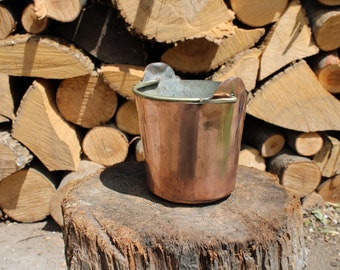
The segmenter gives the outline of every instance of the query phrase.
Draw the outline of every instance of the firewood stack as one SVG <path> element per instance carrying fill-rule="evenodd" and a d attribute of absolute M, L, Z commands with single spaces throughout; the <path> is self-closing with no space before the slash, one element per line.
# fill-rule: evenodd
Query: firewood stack
<path fill-rule="evenodd" d="M 271 1 L 235 0 L 177 1 L 135 1 L 129 0 L 95 1 L 8 0 L 0 2 L 0 101 L 0 207 L 7 216 L 20 222 L 34 222 L 51 215 L 62 226 L 60 203 L 67 192 L 75 183 L 107 167 L 130 159 L 143 160 L 136 109 L 132 89 L 143 77 L 143 70 L 148 63 L 161 61 L 167 63 L 184 79 L 208 79 L 218 81 L 234 76 L 242 77 L 248 92 L 248 106 L 239 164 L 269 171 L 279 176 L 280 183 L 304 200 L 317 191 L 326 201 L 339 202 L 340 186 L 340 63 L 339 56 L 340 38 L 340 0 L 290 0 Z"/>

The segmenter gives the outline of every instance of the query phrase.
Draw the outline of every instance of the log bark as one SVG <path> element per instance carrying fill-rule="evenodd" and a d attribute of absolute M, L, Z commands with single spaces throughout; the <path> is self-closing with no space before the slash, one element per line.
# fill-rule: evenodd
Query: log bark
<path fill-rule="evenodd" d="M 265 122 L 247 115 L 244 127 L 242 141 L 244 143 L 254 147 L 257 149 L 262 157 L 267 158 L 275 155 L 280 152 L 283 148 L 285 144 L 285 138 L 283 134 L 279 128 L 273 125 L 268 124 Z"/>
<path fill-rule="evenodd" d="M 156 1 L 142 1 L 137 5 L 134 1 L 118 0 L 112 0 L 119 10 L 121 15 L 134 31 L 150 39 L 154 39 L 159 42 L 164 42 L 171 43 L 186 39 L 190 39 L 210 35 L 209 31 L 226 23 L 234 19 L 234 14 L 223 1 L 214 0 L 210 1 L 188 1 L 182 0 L 175 4 L 168 0 L 160 2 Z M 225 31 L 218 31 L 217 39 L 226 35 Z M 229 28 L 226 33 L 229 34 Z"/>
<path fill-rule="evenodd" d="M 253 48 L 239 53 L 231 59 L 229 60 L 214 73 L 211 77 L 212 80 L 221 82 L 231 77 L 240 77 L 244 83 L 246 88 L 248 92 L 252 91 L 255 88 L 257 80 L 259 67 L 260 58 L 262 51 L 256 48 Z"/>
<path fill-rule="evenodd" d="M 239 155 L 239 165 L 247 166 L 248 167 L 252 167 L 262 171 L 266 171 L 266 162 L 264 158 L 260 153 L 257 148 L 248 145 L 242 144 L 241 147 Z"/>
<path fill-rule="evenodd" d="M 124 103 L 119 106 L 115 115 L 115 123 L 118 128 L 123 131 L 131 135 L 139 135 L 140 133 L 138 117 L 138 114 L 135 102 L 133 101 L 125 101 Z"/>
<path fill-rule="evenodd" d="M 300 156 L 296 154 L 287 148 L 284 148 L 282 151 L 273 157 L 270 158 L 267 163 L 267 167 L 268 171 L 279 176 L 280 182 L 286 189 L 291 191 L 298 195 L 301 199 L 302 198 L 311 193 L 317 188 L 321 180 L 321 173 L 319 167 L 312 161 L 308 158 Z"/>
<path fill-rule="evenodd" d="M 101 73 L 105 82 L 114 90 L 121 96 L 129 100 L 134 100 L 134 95 L 132 91 L 133 87 L 143 79 L 144 71 L 144 66 L 119 65 L 109 64 L 105 64 L 101 66 L 99 73 Z"/>
<path fill-rule="evenodd" d="M 318 165 L 321 171 L 323 176 L 329 178 L 337 174 L 340 174 L 340 141 L 339 139 L 328 134 L 324 134 L 323 138 L 324 142 L 322 149 L 313 157 L 313 161 Z"/>
<path fill-rule="evenodd" d="M 300 155 L 305 156 L 313 156 L 320 151 L 323 145 L 323 139 L 321 134 L 316 132 L 309 132 L 307 133 L 290 130 L 285 129 L 284 132 L 288 145 L 297 153 Z"/>
<path fill-rule="evenodd" d="M 273 124 L 280 127 L 303 132 L 313 132 L 329 130 L 340 130 L 340 102 L 321 86 L 314 73 L 305 61 L 302 60 L 287 68 L 257 89 L 254 98 L 250 99 L 247 108 L 247 113 L 266 122 Z"/>
<path fill-rule="evenodd" d="M 243 1 L 237 0 L 229 0 L 232 9 L 235 13 L 235 17 L 243 23 L 252 27 L 260 27 L 276 22 L 284 12 L 288 4 L 288 0 L 273 1 L 267 0 L 263 1 L 249 0 Z"/>
<path fill-rule="evenodd" d="M 39 34 L 43 32 L 48 29 L 49 21 L 50 21 L 48 17 L 40 18 L 36 15 L 34 8 L 35 8 L 35 4 L 33 3 L 29 3 L 24 9 L 21 16 L 21 24 L 24 29 L 27 33 L 34 34 Z"/>
<path fill-rule="evenodd" d="M 68 173 L 61 181 L 56 191 L 51 198 L 49 205 L 49 210 L 50 214 L 53 219 L 59 226 L 63 227 L 63 215 L 61 206 L 62 202 L 70 190 L 80 181 L 84 181 L 89 178 L 97 174 L 104 169 L 104 166 L 91 161 L 85 160 L 81 160 L 78 167 L 76 171 Z"/>
<path fill-rule="evenodd" d="M 338 38 L 340 34 L 340 7 L 336 6 L 332 7 L 328 7 L 320 4 L 316 1 L 302 0 L 301 2 L 303 6 L 306 10 L 310 23 L 315 41 L 321 50 L 326 51 L 331 51 L 335 50 L 340 47 L 340 39 Z"/>
<path fill-rule="evenodd" d="M 312 56 L 311 62 L 311 66 L 313 70 L 316 74 L 321 85 L 328 91 L 333 94 L 340 94 L 340 62 L 339 55 L 337 51 L 332 51 L 330 52 L 321 52 L 313 57 Z"/>
<path fill-rule="evenodd" d="M 270 32 L 266 37 L 264 41 L 261 45 L 263 48 L 263 53 L 261 57 L 259 76 L 258 79 L 263 80 L 280 69 L 293 61 L 309 57 L 318 53 L 319 49 L 313 40 L 312 32 L 309 26 L 308 19 L 302 7 L 297 0 L 292 0 L 287 9 L 276 24 L 272 28 Z"/>
<path fill-rule="evenodd" d="M 194 206 L 188 206 L 166 202 L 151 194 L 146 188 L 144 162 L 118 164 L 109 168 L 92 178 L 75 186 L 64 201 L 63 206 L 65 224 L 64 229 L 66 258 L 69 269 L 231 269 L 263 269 L 269 266 L 273 269 L 302 269 L 304 258 L 304 245 L 302 233 L 302 218 L 299 200 L 275 182 L 276 178 L 270 174 L 246 167 L 240 166 L 235 190 L 227 199 L 214 204 Z"/>
<path fill-rule="evenodd" d="M 12 219 L 19 222 L 36 222 L 45 219 L 49 214 L 49 202 L 56 190 L 53 177 L 47 172 L 45 168 L 37 166 L 30 166 L 29 168 L 21 170 L 12 174 L 4 179 L 0 182 L 0 208 Z"/>
<path fill-rule="evenodd" d="M 59 111 L 64 118 L 71 123 L 76 124 L 85 128 L 90 128 L 101 125 L 107 122 L 112 118 L 116 111 L 118 106 L 118 98 L 116 92 L 111 89 L 108 84 L 105 83 L 102 76 L 97 74 L 90 74 L 92 75 L 87 75 L 66 79 L 61 82 L 58 88 L 56 96 L 56 103 Z"/>
<path fill-rule="evenodd" d="M 47 17 L 51 18 L 57 21 L 65 22 L 69 22 L 75 20 L 78 15 L 80 14 L 82 6 L 86 4 L 87 1 L 83 0 L 70 0 L 66 1 L 62 0 L 35 0 L 34 3 L 36 16 L 40 19 Z"/>
<path fill-rule="evenodd" d="M 263 28 L 252 29 L 248 30 L 239 28 L 235 30 L 235 34 L 222 40 L 219 45 L 204 38 L 199 38 L 191 40 L 187 40 L 183 42 L 179 42 L 177 46 L 171 48 L 164 52 L 161 57 L 162 62 L 166 63 L 176 71 L 184 73 L 188 73 L 197 74 L 206 72 L 215 69 L 234 57 L 234 55 L 250 48 L 264 35 L 265 31 Z"/>
<path fill-rule="evenodd" d="M 23 98 L 16 117 L 13 122 L 13 129 L 12 133 L 13 137 L 19 141 L 32 151 L 38 158 L 50 171 L 59 170 L 75 170 L 80 162 L 80 152 L 81 150 L 79 138 L 76 128 L 64 120 L 58 111 L 55 102 L 55 94 L 58 86 L 54 81 L 50 80 L 39 79 L 33 82 Z"/>
<path fill-rule="evenodd" d="M 64 79 L 89 74 L 93 71 L 94 65 L 91 60 L 73 45 L 64 41 L 59 38 L 26 34 L 23 35 L 17 34 L 0 41 L 0 60 L 1 58 L 0 72 L 5 74 L 17 76 L 37 77 L 55 79 Z"/>
<path fill-rule="evenodd" d="M 105 166 L 110 166 L 122 162 L 127 158 L 129 146 L 129 143 L 126 135 L 116 127 L 107 125 L 105 126 L 101 126 L 95 127 L 89 130 L 86 134 L 82 142 L 82 147 L 83 151 L 89 160 L 101 164 Z"/>
<path fill-rule="evenodd" d="M 9 131 L 0 129 L 0 181 L 6 177 L 24 168 L 28 164 L 32 161 L 33 157 L 27 148 L 25 147 L 11 136 Z"/>
<path fill-rule="evenodd" d="M 69 23 L 55 23 L 53 27 L 53 32 L 64 38 L 98 59 L 103 63 L 116 64 L 145 65 L 147 56 L 142 40 L 127 30 L 125 21 L 119 16 L 119 12 L 112 7 L 100 5 L 90 5 L 85 8 L 77 19 Z"/>
<path fill-rule="evenodd" d="M 339 204 L 340 202 L 340 175 L 337 175 L 333 177 L 324 181 L 317 189 L 318 194 L 319 194 L 323 197 L 324 201 Z"/>

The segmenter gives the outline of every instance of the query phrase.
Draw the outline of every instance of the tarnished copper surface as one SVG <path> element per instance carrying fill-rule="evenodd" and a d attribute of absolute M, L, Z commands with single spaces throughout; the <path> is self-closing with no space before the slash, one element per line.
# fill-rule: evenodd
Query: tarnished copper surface
<path fill-rule="evenodd" d="M 222 91 L 236 96 L 237 102 L 213 103 L 206 102 L 202 104 L 185 102 L 179 102 L 149 99 L 136 94 L 136 103 L 138 111 L 146 164 L 147 182 L 149 189 L 155 194 L 164 199 L 174 202 L 193 204 L 210 202 L 221 199 L 227 196 L 233 191 L 235 184 L 246 105 L 246 92 L 242 80 L 236 77 L 227 80 L 222 83 Z M 220 93 L 217 93 L 216 99 Z"/>

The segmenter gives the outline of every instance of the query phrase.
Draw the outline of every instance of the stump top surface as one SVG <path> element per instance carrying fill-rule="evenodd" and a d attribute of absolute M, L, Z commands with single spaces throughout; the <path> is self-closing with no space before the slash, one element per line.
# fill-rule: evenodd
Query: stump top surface
<path fill-rule="evenodd" d="M 262 242 L 271 241 L 274 233 L 282 227 L 286 221 L 287 217 L 294 216 L 296 211 L 299 207 L 299 201 L 278 184 L 276 177 L 271 174 L 247 167 L 239 166 L 235 190 L 228 198 L 214 203 L 203 205 L 185 205 L 168 202 L 152 194 L 146 187 L 144 162 L 125 162 L 106 169 L 99 174 L 78 184 L 69 194 L 63 204 L 65 222 L 80 223 L 76 225 L 90 230 L 90 223 L 94 223 L 113 239 L 137 239 L 147 244 L 148 239 L 166 239 L 184 241 L 193 241 L 197 243 L 208 243 L 212 241 L 243 242 L 256 241 Z"/>

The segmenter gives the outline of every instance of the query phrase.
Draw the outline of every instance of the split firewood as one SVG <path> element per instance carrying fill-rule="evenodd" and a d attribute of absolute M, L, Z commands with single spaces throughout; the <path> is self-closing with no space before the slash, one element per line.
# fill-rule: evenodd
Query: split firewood
<path fill-rule="evenodd" d="M 32 161 L 33 157 L 28 149 L 19 142 L 12 137 L 9 131 L 0 129 L 0 181 L 6 177 L 24 168 L 28 164 Z"/>
<path fill-rule="evenodd" d="M 192 73 L 196 74 L 210 71 L 222 65 L 235 56 L 235 54 L 242 52 L 254 46 L 257 41 L 264 35 L 265 31 L 263 28 L 252 29 L 248 30 L 239 28 L 235 30 L 235 34 L 222 40 L 221 42 L 217 44 L 204 38 L 200 38 L 179 42 L 178 45 L 167 50 L 161 57 L 162 62 L 166 63 L 176 71 L 184 73 Z"/>
<path fill-rule="evenodd" d="M 339 55 L 337 51 L 332 51 L 330 52 L 321 52 L 313 57 L 311 59 L 311 66 L 318 78 L 322 86 L 328 91 L 333 94 L 340 94 L 340 62 Z"/>
<path fill-rule="evenodd" d="M 1 99 L 0 106 L 0 122 L 7 122 L 14 119 L 16 111 L 19 105 L 21 99 L 25 92 L 31 84 L 33 80 L 30 78 L 19 77 L 15 77 L 0 73 L 0 101 Z"/>
<path fill-rule="evenodd" d="M 111 125 L 109 125 L 94 127 L 87 132 L 83 140 L 82 144 L 82 148 L 84 153 L 88 159 L 94 162 L 101 164 L 105 166 L 110 166 L 114 164 L 122 162 L 126 159 L 128 154 L 129 144 L 126 134 L 121 131 L 117 128 Z"/>
<path fill-rule="evenodd" d="M 5 0 L 7 1 L 1 0 L 3 1 L 0 1 L 0 39 L 4 39 L 12 34 L 20 28 L 19 26 L 20 18 L 22 11 L 26 5 L 26 1 L 18 0 L 9 0 L 11 1 Z"/>
<path fill-rule="evenodd" d="M 25 34 L 23 35 L 17 34 L 0 41 L 0 59 L 1 57 L 0 73 L 16 76 L 41 77 L 42 78 L 61 79 L 74 77 L 89 74 L 93 71 L 94 65 L 90 59 L 90 58 L 83 54 L 83 52 L 75 48 L 72 44 L 57 38 L 44 36 Z"/>
<path fill-rule="evenodd" d="M 316 192 L 315 191 L 305 196 L 302 200 L 302 205 L 303 209 L 308 210 L 306 209 L 310 210 L 314 209 L 318 207 L 323 207 L 324 205 L 324 200 L 322 196 Z"/>
<path fill-rule="evenodd" d="M 40 19 L 47 17 L 51 18 L 57 21 L 65 22 L 69 22 L 74 20 L 80 13 L 82 7 L 86 4 L 87 0 L 69 0 L 67 1 L 63 0 L 34 0 L 35 12 L 36 16 Z"/>
<path fill-rule="evenodd" d="M 40 18 L 38 18 L 34 10 L 35 6 L 34 3 L 29 3 L 24 9 L 21 16 L 21 24 L 25 31 L 32 34 L 39 34 L 43 32 L 48 28 L 49 22 L 50 21 L 48 17 Z"/>
<path fill-rule="evenodd" d="M 136 161 L 144 161 L 145 159 L 143 144 L 141 138 L 138 136 L 137 136 L 130 141 L 130 146 L 131 144 L 134 150 L 135 156 Z"/>
<path fill-rule="evenodd" d="M 327 7 L 327 6 L 319 4 L 318 1 L 302 0 L 301 2 L 303 6 L 306 10 L 311 26 L 315 42 L 321 50 L 326 51 L 331 51 L 335 50 L 340 47 L 340 38 L 339 40 L 340 32 L 340 6 Z"/>
<path fill-rule="evenodd" d="M 340 0 L 318 0 L 318 2 L 324 5 L 331 6 L 335 6 L 340 5 Z"/>
<path fill-rule="evenodd" d="M 123 131 L 129 134 L 134 135 L 139 135 L 140 133 L 139 125 L 138 114 L 135 102 L 127 100 L 122 104 L 119 107 L 115 115 L 115 123 L 118 128 Z"/>
<path fill-rule="evenodd" d="M 169 0 L 161 1 L 140 1 L 137 5 L 135 1 L 123 0 L 112 0 L 112 3 L 117 6 L 122 16 L 130 27 L 136 32 L 145 36 L 149 39 L 154 39 L 159 42 L 165 42 L 170 43 L 182 40 L 208 36 L 211 37 L 209 31 L 217 27 L 222 27 L 227 22 L 231 22 L 234 18 L 234 14 L 223 1 L 216 0 L 204 1 L 190 1 L 182 0 L 175 3 Z M 217 39 L 225 36 L 225 31 L 218 31 Z M 232 32 L 227 28 L 226 33 Z M 232 23 L 229 28 L 233 28 Z"/>
<path fill-rule="evenodd" d="M 17 115 L 13 122 L 12 136 L 31 150 L 50 171 L 59 170 L 69 170 L 74 171 L 77 167 L 80 161 L 80 153 L 81 149 L 77 129 L 66 121 L 63 118 L 58 111 L 55 102 L 55 94 L 58 86 L 56 81 L 40 79 L 33 82 L 22 99 Z"/>
<path fill-rule="evenodd" d="M 277 21 L 285 10 L 288 4 L 288 0 L 271 1 L 271 0 L 260 1 L 254 0 L 229 0 L 232 10 L 235 12 L 235 16 L 242 22 L 247 25 L 254 27 L 261 27 Z"/>
<path fill-rule="evenodd" d="M 241 147 L 239 155 L 239 165 L 248 166 L 246 167 L 251 167 L 264 171 L 266 170 L 266 162 L 264 158 L 260 153 L 258 149 L 254 147 L 248 145 L 242 144 Z"/>
<path fill-rule="evenodd" d="M 316 54 L 319 52 L 319 48 L 315 44 L 313 40 L 312 32 L 309 26 L 308 20 L 302 7 L 297 0 L 292 0 L 287 9 L 276 24 L 271 29 L 269 33 L 266 37 L 261 47 L 263 47 L 263 53 L 261 57 L 259 76 L 259 80 L 262 80 L 280 69 L 293 61 L 305 58 Z"/>
<path fill-rule="evenodd" d="M 323 140 L 324 138 L 324 143 L 322 149 L 313 157 L 313 161 L 318 165 L 321 171 L 323 176 L 329 178 L 337 174 L 340 174 L 340 140 L 337 138 L 327 134 L 325 134 Z"/>
<path fill-rule="evenodd" d="M 284 132 L 286 139 L 286 141 L 291 148 L 297 153 L 300 155 L 305 156 L 313 156 L 320 151 L 323 145 L 323 139 L 321 135 L 319 133 L 315 132 L 300 132 L 292 130 L 289 130 L 285 129 Z"/>
<path fill-rule="evenodd" d="M 128 31 L 125 21 L 119 16 L 119 12 L 111 6 L 111 7 L 100 5 L 90 5 L 83 9 L 81 15 L 75 20 L 69 23 L 60 23 L 56 22 L 53 26 L 53 31 L 59 36 L 75 44 L 80 48 L 98 59 L 104 63 L 115 64 L 145 65 L 147 54 L 142 41 L 140 38 Z"/>
<path fill-rule="evenodd" d="M 328 202 L 337 203 L 337 204 L 340 203 L 340 175 L 335 175 L 335 176 L 331 178 L 324 181 L 317 189 L 318 194 L 319 194 L 323 197 L 324 201 Z"/>
<path fill-rule="evenodd" d="M 259 152 L 261 156 L 267 158 L 275 155 L 282 150 L 285 144 L 285 138 L 279 128 L 269 124 L 265 122 L 247 115 L 244 127 L 242 140 L 244 144 L 247 144 L 256 148 Z"/>
<path fill-rule="evenodd" d="M 247 113 L 257 118 L 280 127 L 303 132 L 312 132 L 330 130 L 340 130 L 340 102 L 335 97 L 325 90 L 319 82 L 315 74 L 304 60 L 302 60 L 290 66 L 267 82 L 259 89 L 258 88 L 253 98 L 250 98 L 247 108 Z"/>
<path fill-rule="evenodd" d="M 66 120 L 70 122 L 86 128 L 90 128 L 101 125 L 109 121 L 115 113 L 118 105 L 118 100 L 116 92 L 110 88 L 108 84 L 105 83 L 102 76 L 94 73 L 93 74 L 65 79 L 59 85 L 56 96 L 56 103 L 59 111 Z"/>
<path fill-rule="evenodd" d="M 262 51 L 256 48 L 250 49 L 237 54 L 233 58 L 229 60 L 214 73 L 211 77 L 212 80 L 222 82 L 228 78 L 237 76 L 241 78 L 244 83 L 246 88 L 248 92 L 255 88 L 258 75 L 260 58 Z"/>
<path fill-rule="evenodd" d="M 300 156 L 296 154 L 288 148 L 284 148 L 281 152 L 267 160 L 267 170 L 272 173 L 278 175 L 280 182 L 286 189 L 291 191 L 297 194 L 301 198 L 302 198 L 311 193 L 317 188 L 321 180 L 321 173 L 319 168 L 316 163 L 315 163 L 308 158 Z"/>
<path fill-rule="evenodd" d="M 23 169 L 8 176 L 0 182 L 0 208 L 12 219 L 19 222 L 36 222 L 45 219 L 49 214 L 49 203 L 56 190 L 54 177 L 42 166 L 35 166 L 31 165 L 29 168 Z"/>
<path fill-rule="evenodd" d="M 121 96 L 129 100 L 134 100 L 134 95 L 132 91 L 133 87 L 143 79 L 144 73 L 144 66 L 119 65 L 107 64 L 101 66 L 99 73 L 101 73 L 105 82 L 114 90 Z"/>
<path fill-rule="evenodd" d="M 51 217 L 57 222 L 59 226 L 63 226 L 63 216 L 61 206 L 62 202 L 68 193 L 72 188 L 75 185 L 80 181 L 83 181 L 92 176 L 102 171 L 105 167 L 97 163 L 91 161 L 85 160 L 81 160 L 78 167 L 76 171 L 68 173 L 61 181 L 56 191 L 52 197 L 49 204 L 49 209 Z"/>

